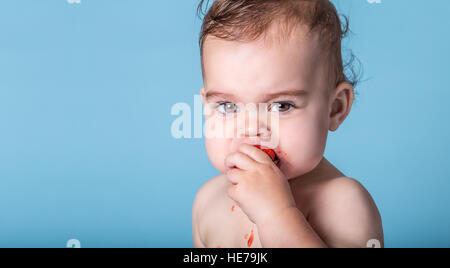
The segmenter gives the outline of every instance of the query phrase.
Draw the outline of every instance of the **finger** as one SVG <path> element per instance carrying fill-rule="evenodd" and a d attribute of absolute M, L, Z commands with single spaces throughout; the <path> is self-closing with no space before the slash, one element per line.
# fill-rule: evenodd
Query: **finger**
<path fill-rule="evenodd" d="M 237 186 L 233 185 L 230 185 L 227 190 L 227 194 L 229 198 L 233 200 L 233 201 L 237 203 Z"/>
<path fill-rule="evenodd" d="M 268 164 L 273 162 L 270 156 L 269 156 L 263 151 L 252 145 L 246 144 L 245 143 L 240 145 L 238 150 L 243 153 L 247 155 L 256 161 L 260 163 Z"/>
<path fill-rule="evenodd" d="M 240 179 L 241 176 L 240 176 L 243 171 L 239 169 L 229 169 L 231 170 L 227 171 L 226 175 L 228 182 L 229 182 L 234 185 L 237 185 L 239 183 Z"/>
<path fill-rule="evenodd" d="M 236 152 L 229 155 L 225 158 L 225 165 L 227 169 L 238 168 L 244 170 L 249 170 L 257 164 L 257 162 L 249 157 L 249 156 L 241 152 Z"/>

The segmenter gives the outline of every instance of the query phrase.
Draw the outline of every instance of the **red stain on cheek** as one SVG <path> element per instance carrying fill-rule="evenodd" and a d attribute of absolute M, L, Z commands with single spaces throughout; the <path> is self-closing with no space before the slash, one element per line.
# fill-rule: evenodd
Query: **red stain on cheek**
<path fill-rule="evenodd" d="M 288 154 L 287 153 L 280 150 L 277 150 L 276 153 L 286 159 L 288 159 Z"/>
<path fill-rule="evenodd" d="M 253 230 L 251 230 L 251 234 L 249 238 L 247 243 L 248 247 L 251 247 L 252 244 L 254 239 L 254 235 Z"/>
<path fill-rule="evenodd" d="M 233 213 L 235 209 L 235 205 L 234 204 L 231 208 L 231 210 Z"/>

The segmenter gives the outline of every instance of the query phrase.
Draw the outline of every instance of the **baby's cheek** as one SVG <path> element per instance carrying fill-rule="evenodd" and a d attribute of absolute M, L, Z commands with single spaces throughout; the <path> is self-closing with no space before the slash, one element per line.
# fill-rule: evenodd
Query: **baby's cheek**
<path fill-rule="evenodd" d="M 291 124 L 283 127 L 280 139 L 281 148 L 286 155 L 286 161 L 288 162 L 286 166 L 285 175 L 290 178 L 302 175 L 308 173 L 316 167 L 322 159 L 324 154 L 328 131 L 323 125 L 312 122 L 310 123 L 304 121 L 296 124 Z"/>
<path fill-rule="evenodd" d="M 227 155 L 228 147 L 228 143 L 226 139 L 216 138 L 209 138 L 211 139 L 206 138 L 205 141 L 205 145 L 208 156 L 212 164 L 219 172 L 224 173 L 226 172 L 225 163 L 224 165 L 225 158 Z"/>

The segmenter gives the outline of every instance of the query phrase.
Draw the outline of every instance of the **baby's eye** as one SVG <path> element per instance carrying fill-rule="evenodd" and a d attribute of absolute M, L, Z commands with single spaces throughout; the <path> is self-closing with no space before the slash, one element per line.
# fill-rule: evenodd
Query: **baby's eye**
<path fill-rule="evenodd" d="M 233 103 L 227 102 L 222 102 L 224 103 L 219 103 L 216 108 L 217 108 L 218 111 L 223 114 L 231 113 L 235 113 L 239 112 L 239 109 L 237 105 Z"/>
<path fill-rule="evenodd" d="M 291 110 L 294 106 L 293 104 L 287 103 L 272 103 L 269 108 L 270 112 L 287 112 Z"/>

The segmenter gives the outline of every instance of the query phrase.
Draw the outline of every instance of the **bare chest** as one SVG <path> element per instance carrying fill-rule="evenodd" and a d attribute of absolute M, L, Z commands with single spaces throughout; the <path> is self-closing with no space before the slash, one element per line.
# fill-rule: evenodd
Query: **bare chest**
<path fill-rule="evenodd" d="M 262 248 L 258 234 L 258 230 L 255 224 L 251 222 L 238 206 L 231 204 L 220 212 L 216 211 L 214 214 L 214 218 L 210 219 L 208 225 L 209 227 L 206 233 L 206 246 L 210 248 Z"/>

